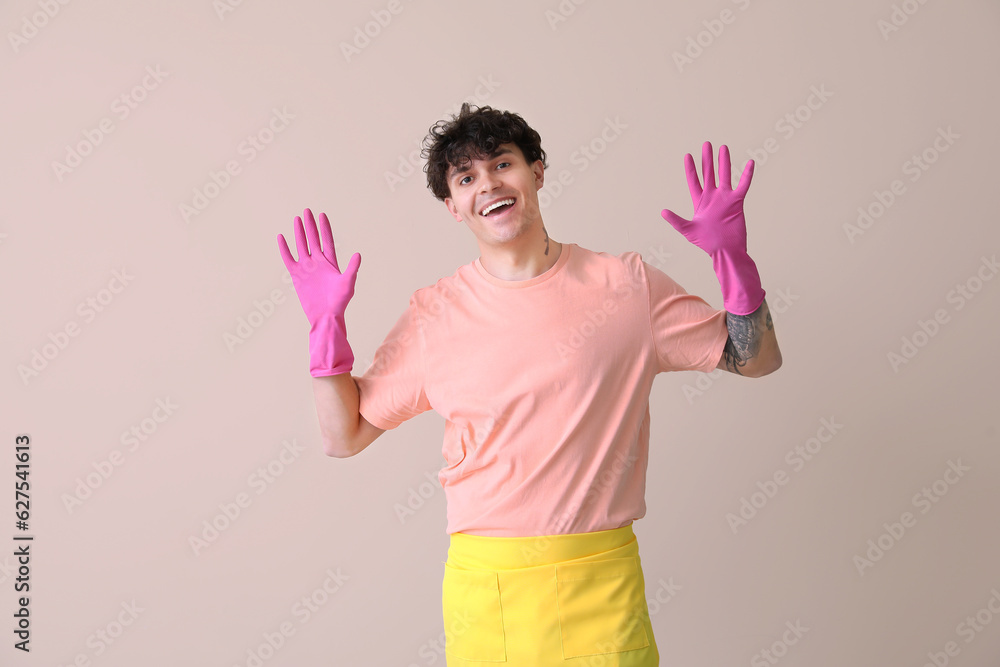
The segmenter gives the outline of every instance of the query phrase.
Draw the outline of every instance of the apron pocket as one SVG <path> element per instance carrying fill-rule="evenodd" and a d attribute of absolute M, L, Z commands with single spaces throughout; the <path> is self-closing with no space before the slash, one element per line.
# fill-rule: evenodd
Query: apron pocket
<path fill-rule="evenodd" d="M 557 598 L 563 657 L 568 658 L 599 654 L 617 653 L 648 647 L 649 641 L 641 618 L 647 607 L 638 572 L 638 564 L 635 557 L 629 557 L 561 564 L 556 565 Z"/>
<path fill-rule="evenodd" d="M 442 587 L 444 626 L 446 633 L 445 653 L 459 658 L 476 661 L 506 662 L 505 641 L 498 578 L 496 572 L 476 570 L 461 570 L 446 563 Z"/>

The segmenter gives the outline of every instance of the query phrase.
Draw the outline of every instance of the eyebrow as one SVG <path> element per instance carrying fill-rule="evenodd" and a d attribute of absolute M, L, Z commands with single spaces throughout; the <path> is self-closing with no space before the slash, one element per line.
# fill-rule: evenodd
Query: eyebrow
<path fill-rule="evenodd" d="M 470 170 L 471 168 L 471 162 L 464 165 L 465 166 L 453 167 L 451 175 L 449 176 L 449 180 L 453 179 L 457 176 Z M 492 160 L 502 155 L 513 154 L 513 152 L 508 148 L 499 148 L 488 155 L 487 159 Z"/>

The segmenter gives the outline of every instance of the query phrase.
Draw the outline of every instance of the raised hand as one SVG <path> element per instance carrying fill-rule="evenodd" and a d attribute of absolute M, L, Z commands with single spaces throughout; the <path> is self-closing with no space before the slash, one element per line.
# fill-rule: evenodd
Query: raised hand
<path fill-rule="evenodd" d="M 731 181 L 731 166 L 729 150 L 725 144 L 721 146 L 719 156 L 719 169 L 720 183 L 716 187 L 713 151 L 711 142 L 704 142 L 702 156 L 702 171 L 705 184 L 703 188 L 699 180 L 692 154 L 685 155 L 685 168 L 695 214 L 690 221 L 665 208 L 661 212 L 661 216 L 686 238 L 711 256 L 722 250 L 747 252 L 747 237 L 743 203 L 750 185 L 754 169 L 753 159 L 747 162 L 737 188 L 733 191 Z"/>
<path fill-rule="evenodd" d="M 726 311 L 738 315 L 748 315 L 760 308 L 765 296 L 756 266 L 747 253 L 747 233 L 743 204 L 751 182 L 754 169 L 754 160 L 748 161 L 736 190 L 732 189 L 730 154 L 727 146 L 721 145 L 719 156 L 720 183 L 717 187 L 715 180 L 713 150 L 710 142 L 704 142 L 702 154 L 702 170 L 704 188 L 699 180 L 692 154 L 685 155 L 685 168 L 694 210 L 692 219 L 688 220 L 667 209 L 661 210 L 661 216 L 689 241 L 710 255 L 722 290 Z"/>
<path fill-rule="evenodd" d="M 354 293 L 361 255 L 354 252 L 345 272 L 341 272 L 337 261 L 330 223 L 325 213 L 321 213 L 319 232 L 311 210 L 306 208 L 304 212 L 305 224 L 298 215 L 293 219 L 298 260 L 293 259 L 284 236 L 278 233 L 277 239 L 280 253 L 288 270 L 301 305 L 310 323 L 310 371 L 313 378 L 352 371 L 355 356 L 347 341 L 344 315 L 347 306 Z"/>

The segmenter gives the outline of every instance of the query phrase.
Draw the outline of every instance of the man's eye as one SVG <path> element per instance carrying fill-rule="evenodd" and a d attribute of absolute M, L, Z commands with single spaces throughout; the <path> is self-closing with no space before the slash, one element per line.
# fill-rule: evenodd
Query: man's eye
<path fill-rule="evenodd" d="M 502 162 L 497 165 L 498 167 L 502 165 L 510 165 L 510 163 L 508 162 Z"/>
<path fill-rule="evenodd" d="M 460 184 L 464 184 L 466 179 L 470 178 L 469 176 L 465 176 L 460 182 Z"/>

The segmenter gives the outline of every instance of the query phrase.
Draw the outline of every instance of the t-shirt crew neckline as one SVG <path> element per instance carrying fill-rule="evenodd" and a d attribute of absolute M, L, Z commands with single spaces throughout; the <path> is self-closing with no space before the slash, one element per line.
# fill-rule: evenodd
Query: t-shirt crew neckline
<path fill-rule="evenodd" d="M 481 262 L 481 257 L 477 257 L 474 263 L 479 275 L 488 282 L 496 286 L 506 288 L 523 288 L 532 286 L 548 280 L 558 273 L 567 262 L 571 251 L 571 247 L 576 244 L 563 242 L 561 245 L 560 255 L 555 264 L 541 274 L 530 279 L 513 281 L 501 279 L 487 272 Z"/>

